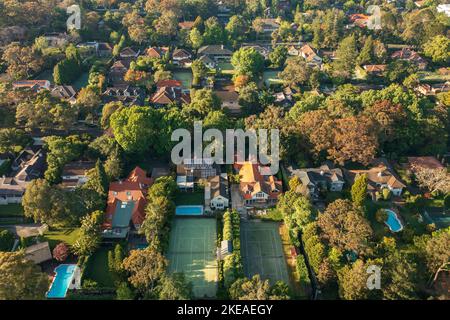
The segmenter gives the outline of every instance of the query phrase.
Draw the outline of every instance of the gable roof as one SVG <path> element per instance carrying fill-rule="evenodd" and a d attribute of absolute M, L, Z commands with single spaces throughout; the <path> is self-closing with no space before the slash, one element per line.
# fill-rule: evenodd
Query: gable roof
<path fill-rule="evenodd" d="M 331 163 L 326 162 L 326 163 L 317 168 L 311 168 L 297 169 L 295 170 L 290 167 L 288 169 L 290 176 L 297 176 L 301 181 L 304 186 L 312 185 L 316 186 L 321 183 L 344 183 L 343 171 L 339 168 L 335 168 Z"/>
<path fill-rule="evenodd" d="M 146 55 L 150 57 L 161 58 L 169 51 L 169 48 L 167 47 L 151 47 L 146 50 Z"/>
<path fill-rule="evenodd" d="M 74 87 L 72 86 L 62 85 L 58 85 L 60 86 L 55 86 L 51 91 L 51 95 L 58 98 L 63 99 L 70 99 L 75 98 L 76 94 L 76 91 Z"/>
<path fill-rule="evenodd" d="M 38 243 L 30 246 L 25 249 L 25 255 L 27 259 L 32 261 L 36 264 L 38 264 L 52 259 L 52 256 L 49 245 L 49 242 L 41 242 L 43 243 Z"/>
<path fill-rule="evenodd" d="M 264 167 L 260 167 L 258 164 L 250 162 L 246 162 L 239 164 L 235 162 L 235 168 L 239 168 L 240 184 L 240 189 L 245 199 L 250 199 L 254 195 L 259 192 L 263 192 L 267 194 L 269 198 L 274 199 L 278 198 L 281 193 L 282 189 L 282 183 L 277 178 L 272 175 L 262 175 L 261 172 Z"/>
<path fill-rule="evenodd" d="M 182 22 L 179 22 L 178 25 L 181 29 L 184 29 L 189 30 L 193 28 L 195 24 L 195 22 L 193 21 L 186 21 Z"/>
<path fill-rule="evenodd" d="M 221 196 L 228 199 L 227 188 L 227 181 L 224 177 L 220 175 L 216 175 L 208 178 L 208 182 L 210 186 L 210 198 L 213 199 L 216 197 Z"/>
<path fill-rule="evenodd" d="M 12 83 L 13 89 L 18 89 L 23 88 L 30 89 L 36 91 L 38 91 L 44 89 L 50 90 L 50 81 L 46 80 L 19 80 L 21 81 L 16 81 Z"/>
<path fill-rule="evenodd" d="M 363 67 L 367 72 L 372 73 L 378 73 L 383 72 L 385 71 L 387 66 L 384 64 L 381 64 L 377 65 L 364 65 Z"/>
<path fill-rule="evenodd" d="M 173 58 L 182 59 L 187 59 L 191 57 L 192 56 L 190 52 L 184 49 L 175 49 L 172 55 Z"/>
<path fill-rule="evenodd" d="M 156 93 L 152 96 L 150 102 L 161 105 L 166 105 L 172 103 L 190 103 L 191 99 L 189 94 L 183 93 L 180 87 L 166 86 L 162 86 L 157 89 Z"/>
<path fill-rule="evenodd" d="M 200 48 L 197 50 L 198 55 L 226 55 L 230 56 L 234 53 L 225 47 L 224 45 L 208 45 Z"/>
<path fill-rule="evenodd" d="M 125 47 L 127 48 L 122 49 L 119 54 L 120 56 L 125 58 L 130 57 L 137 57 L 139 55 L 139 51 L 137 52 L 131 48 L 129 47 Z"/>
<path fill-rule="evenodd" d="M 124 221 L 130 219 L 136 225 L 140 225 L 144 221 L 145 215 L 145 207 L 147 202 L 146 197 L 148 188 L 152 183 L 152 179 L 147 177 L 146 172 L 138 166 L 132 171 L 131 171 L 127 179 L 123 181 L 118 181 L 110 183 L 108 195 L 107 208 L 105 214 L 103 226 L 103 230 L 118 228 L 124 228 Z M 115 215 L 121 215 L 120 217 Z"/>
<path fill-rule="evenodd" d="M 388 160 L 382 159 L 375 159 L 373 163 L 374 166 L 372 168 L 365 170 L 346 170 L 345 172 L 346 176 L 352 184 L 357 175 L 363 174 L 367 175 L 368 185 L 368 191 L 374 191 L 379 189 L 379 185 L 387 185 L 392 188 L 399 189 L 407 187 L 400 179 L 393 170 L 387 161 Z"/>

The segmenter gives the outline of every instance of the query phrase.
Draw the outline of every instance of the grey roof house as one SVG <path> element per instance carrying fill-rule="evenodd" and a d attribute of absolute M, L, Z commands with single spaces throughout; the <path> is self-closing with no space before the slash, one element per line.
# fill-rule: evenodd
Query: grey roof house
<path fill-rule="evenodd" d="M 290 178 L 296 176 L 301 180 L 300 192 L 313 200 L 318 200 L 321 190 L 332 191 L 341 191 L 345 182 L 342 170 L 339 168 L 335 168 L 331 162 L 327 162 L 317 168 L 292 169 L 292 167 L 288 168 Z"/>

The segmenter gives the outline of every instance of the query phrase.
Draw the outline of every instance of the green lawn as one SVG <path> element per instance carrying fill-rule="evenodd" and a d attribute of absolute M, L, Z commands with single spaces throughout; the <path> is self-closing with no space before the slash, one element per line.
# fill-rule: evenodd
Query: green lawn
<path fill-rule="evenodd" d="M 90 279 L 96 282 L 100 287 L 105 288 L 110 288 L 114 287 L 114 282 L 108 267 L 108 251 L 111 249 L 105 248 L 99 248 L 89 259 L 83 274 L 83 280 Z"/>
<path fill-rule="evenodd" d="M 179 192 L 176 197 L 175 202 L 176 206 L 183 205 L 204 205 L 204 192 L 202 189 L 201 191 L 187 192 Z"/>
<path fill-rule="evenodd" d="M 62 228 L 60 229 L 56 229 L 47 231 L 44 235 L 45 241 L 46 239 L 49 243 L 51 248 L 55 247 L 58 243 L 63 242 L 64 242 L 70 245 L 74 244 L 78 237 L 79 229 L 80 228 Z"/>
<path fill-rule="evenodd" d="M 21 204 L 9 204 L 7 205 L 0 205 L 0 217 L 8 217 L 17 216 L 15 217 L 21 216 L 19 217 L 23 216 L 23 208 Z"/>

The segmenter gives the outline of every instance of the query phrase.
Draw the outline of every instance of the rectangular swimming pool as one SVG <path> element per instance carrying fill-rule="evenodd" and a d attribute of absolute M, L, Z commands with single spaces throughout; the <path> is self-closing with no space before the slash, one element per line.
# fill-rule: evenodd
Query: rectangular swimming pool
<path fill-rule="evenodd" d="M 198 216 L 203 215 L 203 206 L 199 205 L 183 205 L 181 206 L 177 206 L 176 209 L 175 214 L 181 216 Z"/>
<path fill-rule="evenodd" d="M 46 295 L 47 298 L 65 298 L 74 276 L 77 266 L 74 264 L 63 264 L 58 266 L 55 270 L 56 274 L 49 290 Z"/>

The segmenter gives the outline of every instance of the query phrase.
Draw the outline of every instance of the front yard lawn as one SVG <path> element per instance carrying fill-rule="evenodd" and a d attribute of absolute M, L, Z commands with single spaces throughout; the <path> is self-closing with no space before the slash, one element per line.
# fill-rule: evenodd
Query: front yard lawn
<path fill-rule="evenodd" d="M 54 248 L 58 243 L 63 242 L 64 242 L 69 245 L 73 245 L 77 239 L 78 238 L 79 228 L 62 228 L 58 229 L 55 229 L 47 231 L 44 235 L 44 239 L 49 242 L 51 248 Z"/>

